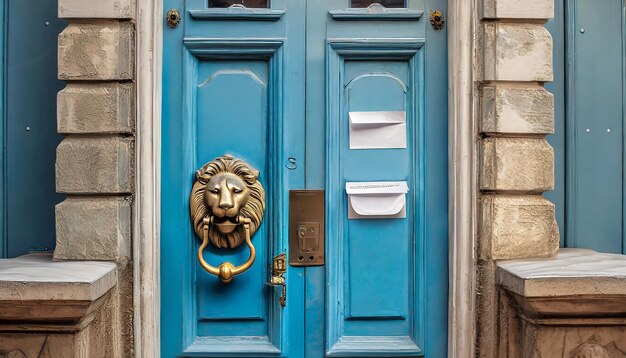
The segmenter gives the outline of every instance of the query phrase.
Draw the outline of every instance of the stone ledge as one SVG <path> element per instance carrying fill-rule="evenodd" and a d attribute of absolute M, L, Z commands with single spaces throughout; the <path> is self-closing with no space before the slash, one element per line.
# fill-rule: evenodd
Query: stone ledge
<path fill-rule="evenodd" d="M 525 297 L 549 297 L 595 295 L 608 296 L 615 295 L 626 296 L 626 255 L 606 254 L 584 249 L 560 249 L 556 258 L 539 260 L 514 260 L 498 262 L 497 275 L 497 283 L 509 291 Z"/>
<path fill-rule="evenodd" d="M 58 262 L 53 262 L 51 254 L 29 254 L 17 258 L 0 260 L 0 301 L 94 301 L 106 294 L 110 289 L 116 285 L 117 277 L 116 265 L 111 262 L 74 262 L 70 261 Z"/>
<path fill-rule="evenodd" d="M 135 0 L 93 0 L 85 3 L 83 0 L 60 0 L 58 3 L 58 18 L 130 18 L 134 17 L 135 4 Z"/>

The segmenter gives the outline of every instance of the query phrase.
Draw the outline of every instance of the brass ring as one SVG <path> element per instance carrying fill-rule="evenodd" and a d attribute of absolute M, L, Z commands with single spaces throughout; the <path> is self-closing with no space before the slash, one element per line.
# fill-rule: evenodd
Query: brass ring
<path fill-rule="evenodd" d="M 250 255 L 247 261 L 243 264 L 236 267 L 229 262 L 223 262 L 217 267 L 212 266 L 205 261 L 203 257 L 203 251 L 209 243 L 209 237 L 208 233 L 209 229 L 209 223 L 205 220 L 203 228 L 203 241 L 198 251 L 198 259 L 204 270 L 211 274 L 218 276 L 223 283 L 229 283 L 233 280 L 234 276 L 238 275 L 248 270 L 254 262 L 256 257 L 256 251 L 251 241 L 250 228 L 250 218 L 245 218 L 243 223 L 245 232 L 245 241 L 250 251 Z"/>

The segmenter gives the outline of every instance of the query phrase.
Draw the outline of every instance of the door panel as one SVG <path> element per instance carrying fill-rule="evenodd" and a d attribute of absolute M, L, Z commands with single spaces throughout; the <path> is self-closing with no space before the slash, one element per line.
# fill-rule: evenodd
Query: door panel
<path fill-rule="evenodd" d="M 337 203 L 327 211 L 329 238 L 327 270 L 329 282 L 327 297 L 328 308 L 327 355 L 334 356 L 377 354 L 411 355 L 421 352 L 421 290 L 419 286 L 423 281 L 420 256 L 422 199 L 421 190 L 421 126 L 418 94 L 422 92 L 422 39 L 405 39 L 399 40 L 390 39 L 370 40 L 330 40 L 328 47 L 328 92 L 329 116 L 327 134 L 327 201 Z M 348 206 L 344 183 L 360 181 L 407 181 L 409 188 L 406 198 L 406 219 L 347 219 Z M 351 150 L 349 144 L 349 111 L 405 111 L 407 122 L 407 149 L 381 149 Z"/>
<path fill-rule="evenodd" d="M 567 246 L 593 249 L 603 252 L 623 253 L 623 206 L 624 196 L 623 187 L 624 95 L 624 4 L 622 0 L 609 0 L 601 2 L 586 0 L 577 0 L 570 3 L 571 19 L 569 79 L 570 99 L 568 106 L 568 146 L 567 163 L 568 171 L 566 199 L 568 206 L 566 222 Z"/>
<path fill-rule="evenodd" d="M 179 10 L 183 17 L 180 28 L 166 31 L 165 43 L 177 43 L 164 57 L 164 126 L 162 227 L 163 305 L 162 327 L 174 327 L 163 330 L 163 357 L 184 356 L 241 357 L 284 356 L 303 356 L 303 329 L 302 270 L 291 269 L 286 273 L 288 305 L 283 308 L 278 301 L 282 290 L 265 284 L 270 280 L 268 266 L 274 256 L 286 251 L 288 190 L 303 188 L 304 167 L 288 169 L 284 164 L 290 158 L 304 158 L 303 84 L 294 78 L 304 76 L 297 64 L 303 62 L 304 46 L 287 38 L 302 38 L 297 20 L 303 17 L 302 6 L 286 1 L 272 1 L 273 9 L 261 9 L 256 13 L 233 16 L 232 9 L 211 9 L 205 1 L 188 0 L 166 4 Z M 196 259 L 200 241 L 192 229 L 189 214 L 189 194 L 195 179 L 195 170 L 224 153 L 243 159 L 260 173 L 258 179 L 265 189 L 265 213 L 261 225 L 252 238 L 256 251 L 256 260 L 249 270 L 226 283 L 204 271 Z M 233 249 L 219 249 L 209 245 L 204 251 L 203 258 L 214 267 L 227 261 L 238 265 L 246 261 L 249 251 L 245 244 Z M 277 9 L 281 9 L 280 17 L 267 20 L 266 15 L 275 16 Z"/>

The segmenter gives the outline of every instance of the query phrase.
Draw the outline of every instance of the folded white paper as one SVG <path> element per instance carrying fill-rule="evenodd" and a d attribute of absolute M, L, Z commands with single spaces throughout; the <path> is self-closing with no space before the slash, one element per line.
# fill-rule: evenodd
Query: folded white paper
<path fill-rule="evenodd" d="M 371 112 L 349 112 L 350 128 L 350 149 L 379 149 L 406 148 L 406 112 L 402 111 L 375 111 Z"/>
<path fill-rule="evenodd" d="M 404 181 L 398 182 L 346 182 L 346 192 L 348 196 L 348 219 L 369 219 L 392 218 L 406 218 L 406 194 L 408 191 L 408 184 Z"/>

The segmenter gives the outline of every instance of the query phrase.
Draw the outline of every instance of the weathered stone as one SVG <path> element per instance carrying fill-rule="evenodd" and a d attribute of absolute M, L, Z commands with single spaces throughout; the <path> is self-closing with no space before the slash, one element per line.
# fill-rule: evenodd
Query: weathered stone
<path fill-rule="evenodd" d="M 554 204 L 539 195 L 522 195 L 518 196 L 506 195 L 489 195 L 483 195 L 481 209 L 479 254 L 481 258 L 500 259 L 553 257 L 557 253 L 559 246 L 559 233 L 555 218 L 555 209 Z"/>
<path fill-rule="evenodd" d="M 483 18 L 490 19 L 549 19 L 554 17 L 554 1 L 550 0 L 483 0 Z"/>
<path fill-rule="evenodd" d="M 133 78 L 134 45 L 133 26 L 131 22 L 109 21 L 104 21 L 93 23 L 72 23 L 59 34 L 58 59 L 58 78 L 64 80 L 127 80 Z"/>
<path fill-rule="evenodd" d="M 132 133 L 134 125 L 133 96 L 133 85 L 128 83 L 69 83 L 57 96 L 57 116 L 59 133 Z"/>
<path fill-rule="evenodd" d="M 504 357 L 556 357 L 579 358 L 609 358 L 626 356 L 626 258 L 622 255 L 597 253 L 591 250 L 575 249 L 562 249 L 554 260 L 519 260 L 498 262 L 497 281 L 515 304 L 523 329 L 517 342 L 509 343 L 510 353 Z"/>
<path fill-rule="evenodd" d="M 76 0 L 58 0 L 58 18 L 111 18 L 128 19 L 134 17 L 135 7 L 135 0 L 96 0 L 92 1 Z"/>
<path fill-rule="evenodd" d="M 538 86 L 519 86 L 499 84 L 491 84 L 482 88 L 481 105 L 482 109 L 481 132 L 486 133 L 531 134 L 549 134 L 554 133 L 554 96 L 542 87 Z"/>
<path fill-rule="evenodd" d="M 484 81 L 533 81 L 544 82 L 553 80 L 552 36 L 541 24 L 490 22 L 485 22 L 484 26 L 483 47 L 483 63 Z"/>
<path fill-rule="evenodd" d="M 112 197 L 70 197 L 56 206 L 56 247 L 54 253 L 54 260 L 120 260 L 130 255 L 131 220 L 130 202 L 127 198 Z"/>
<path fill-rule="evenodd" d="M 477 260 L 476 267 L 476 316 L 476 345 L 477 357 L 484 358 L 497 358 L 496 350 L 497 344 L 496 340 L 497 334 L 497 311 L 498 301 L 497 288 L 495 284 L 495 271 L 496 265 L 494 261 L 490 260 Z"/>
<path fill-rule="evenodd" d="M 132 139 L 124 137 L 102 137 L 98 138 L 78 137 L 67 137 L 59 145 L 57 149 L 56 170 L 56 187 L 58 192 L 63 193 L 131 193 L 133 189 L 134 173 L 133 150 Z"/>
<path fill-rule="evenodd" d="M 552 147 L 542 138 L 511 138 L 489 137 L 481 140 L 481 152 L 480 185 L 481 190 L 519 192 L 544 192 L 554 189 L 554 155 Z"/>

